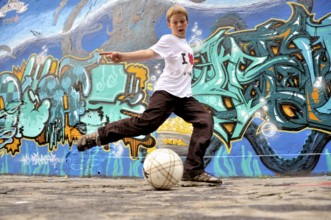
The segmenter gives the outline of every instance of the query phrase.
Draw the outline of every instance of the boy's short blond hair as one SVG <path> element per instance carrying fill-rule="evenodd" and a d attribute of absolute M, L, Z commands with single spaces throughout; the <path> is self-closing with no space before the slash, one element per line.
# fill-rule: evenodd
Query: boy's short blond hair
<path fill-rule="evenodd" d="M 183 6 L 179 5 L 173 5 L 173 6 L 169 8 L 166 14 L 166 18 L 168 22 L 170 22 L 170 18 L 175 14 L 183 14 L 186 18 L 187 22 L 188 20 L 188 13 L 187 11 Z"/>

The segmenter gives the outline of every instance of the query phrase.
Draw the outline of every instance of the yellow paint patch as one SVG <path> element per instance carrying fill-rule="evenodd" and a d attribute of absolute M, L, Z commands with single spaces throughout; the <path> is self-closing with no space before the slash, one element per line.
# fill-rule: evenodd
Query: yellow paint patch
<path fill-rule="evenodd" d="M 180 117 L 176 117 L 174 118 L 170 118 L 165 121 L 159 128 L 157 131 L 165 131 L 176 132 L 184 134 L 191 134 L 193 130 L 193 128 L 191 124 L 186 122 L 182 119 Z"/>
<path fill-rule="evenodd" d="M 234 129 L 235 125 L 232 123 L 226 123 L 222 124 L 223 128 L 224 128 L 229 132 L 227 133 L 232 133 Z"/>
<path fill-rule="evenodd" d="M 226 107 L 226 108 L 230 109 L 233 108 L 233 104 L 230 98 L 226 97 L 224 99 L 224 103 Z"/>
<path fill-rule="evenodd" d="M 170 138 L 165 138 L 163 141 L 164 144 L 169 145 L 175 145 L 182 146 L 186 146 L 189 145 L 182 140 L 183 139 Z"/>
<path fill-rule="evenodd" d="M 12 155 L 14 155 L 20 151 L 21 141 L 21 139 L 15 138 L 13 138 L 13 142 L 9 144 L 8 144 L 4 147 L 8 150 L 6 151 Z"/>
<path fill-rule="evenodd" d="M 283 111 L 287 116 L 292 118 L 296 116 L 294 112 L 295 112 L 295 108 L 294 110 L 293 106 L 288 105 L 284 104 L 281 106 Z"/>
<path fill-rule="evenodd" d="M 322 121 L 320 120 L 319 119 L 313 112 L 312 109 L 310 102 L 310 99 L 308 93 L 308 92 L 306 93 L 307 101 L 308 117 L 312 120 L 320 122 Z"/>
<path fill-rule="evenodd" d="M 5 108 L 5 104 L 3 99 L 0 95 L 0 110 L 3 110 Z"/>
<path fill-rule="evenodd" d="M 314 103 L 318 104 L 320 102 L 319 97 L 319 89 L 315 88 L 314 89 L 314 90 L 311 95 L 312 99 L 313 99 Z"/>

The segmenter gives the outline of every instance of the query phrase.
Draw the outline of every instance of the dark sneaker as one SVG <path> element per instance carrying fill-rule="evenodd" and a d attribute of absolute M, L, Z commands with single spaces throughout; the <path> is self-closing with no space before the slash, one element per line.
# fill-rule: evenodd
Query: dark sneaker
<path fill-rule="evenodd" d="M 94 133 L 83 135 L 76 143 L 78 151 L 85 151 L 95 146 L 101 146 L 101 143 L 100 138 L 98 132 L 94 132 Z"/>
<path fill-rule="evenodd" d="M 198 175 L 193 177 L 189 177 L 183 176 L 182 181 L 187 181 L 200 182 L 213 183 L 222 184 L 222 180 L 216 177 L 212 176 L 209 174 L 205 172 L 203 173 L 202 173 Z"/>

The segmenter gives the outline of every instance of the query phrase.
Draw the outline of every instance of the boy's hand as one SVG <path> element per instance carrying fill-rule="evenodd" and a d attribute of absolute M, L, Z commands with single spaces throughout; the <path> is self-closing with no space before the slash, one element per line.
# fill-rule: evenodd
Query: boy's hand
<path fill-rule="evenodd" d="M 110 59 L 115 63 L 118 63 L 122 61 L 123 58 L 121 53 L 119 52 L 115 52 L 112 51 L 108 52 L 101 52 L 98 54 L 103 55 L 107 58 Z"/>

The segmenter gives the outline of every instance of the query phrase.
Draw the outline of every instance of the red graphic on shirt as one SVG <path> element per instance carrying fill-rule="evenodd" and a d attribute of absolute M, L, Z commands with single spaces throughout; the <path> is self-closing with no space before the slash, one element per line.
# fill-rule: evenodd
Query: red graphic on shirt
<path fill-rule="evenodd" d="M 193 54 L 189 53 L 188 55 L 190 64 L 193 65 L 194 63 L 194 58 Z"/>

